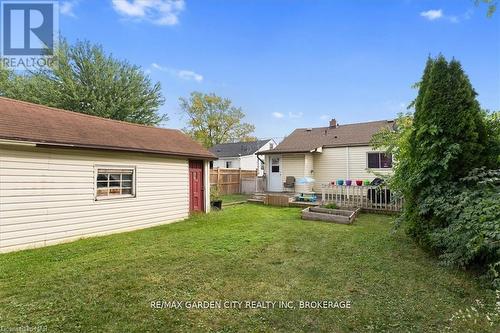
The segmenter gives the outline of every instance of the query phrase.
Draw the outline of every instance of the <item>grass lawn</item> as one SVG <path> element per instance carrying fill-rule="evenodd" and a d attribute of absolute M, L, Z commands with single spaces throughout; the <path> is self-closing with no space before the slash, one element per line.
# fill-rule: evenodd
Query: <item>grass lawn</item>
<path fill-rule="evenodd" d="M 222 195 L 221 198 L 223 202 L 223 206 L 225 204 L 237 202 L 246 201 L 250 196 L 251 195 L 243 194 L 229 194 L 227 195 Z"/>
<path fill-rule="evenodd" d="M 390 234 L 392 217 L 377 215 L 361 215 L 353 226 L 349 226 L 299 220 L 299 208 L 276 208 L 244 204 L 206 215 L 200 215 L 183 222 L 127 233 L 95 238 L 44 248 L 0 255 L 0 328 L 46 326 L 48 332 L 59 331 L 71 332 L 110 331 L 126 332 L 209 331 L 227 332 L 242 331 L 262 332 L 275 331 L 294 332 L 298 331 L 359 332 L 373 331 L 416 332 L 443 331 L 453 313 L 471 306 L 479 299 L 489 306 L 494 303 L 494 292 L 483 287 L 470 274 L 441 267 L 401 233 Z M 151 309 L 152 300 L 207 301 L 215 300 L 230 301 L 295 301 L 293 309 Z M 350 309 L 298 309 L 299 300 L 347 300 L 353 302 Z M 494 331 L 499 327 L 491 327 L 482 320 L 477 323 L 454 321 L 453 331 Z"/>

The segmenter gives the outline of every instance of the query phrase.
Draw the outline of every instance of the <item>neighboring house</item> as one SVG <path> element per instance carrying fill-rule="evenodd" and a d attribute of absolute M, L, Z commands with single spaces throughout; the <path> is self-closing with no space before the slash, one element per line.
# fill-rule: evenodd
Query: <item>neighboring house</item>
<path fill-rule="evenodd" d="M 209 150 L 219 158 L 213 162 L 213 168 L 240 168 L 246 170 L 258 170 L 258 175 L 262 176 L 264 172 L 264 165 L 263 160 L 257 156 L 258 152 L 272 149 L 276 146 L 276 142 L 271 139 L 261 140 L 249 142 L 242 142 L 222 144 L 216 145 Z"/>
<path fill-rule="evenodd" d="M 267 178 L 267 190 L 272 191 L 282 191 L 287 176 L 292 176 L 297 179 L 306 176 L 315 178 L 314 191 L 320 191 L 321 185 L 326 184 L 338 179 L 349 179 L 353 180 L 360 179 L 372 179 L 376 177 L 375 173 L 387 173 L 391 171 L 393 158 L 382 151 L 374 151 L 370 144 L 373 135 L 383 128 L 389 128 L 393 127 L 393 121 L 379 121 L 342 125 L 338 125 L 334 118 L 328 127 L 314 128 L 304 128 L 296 129 L 288 136 L 274 149 L 258 153 L 265 156 L 265 171 Z"/>
<path fill-rule="evenodd" d="M 148 227 L 186 219 L 191 211 L 209 211 L 209 163 L 215 156 L 178 130 L 158 128 L 106 119 L 4 98 L 0 98 L 0 252 L 59 243 L 80 238 Z"/>

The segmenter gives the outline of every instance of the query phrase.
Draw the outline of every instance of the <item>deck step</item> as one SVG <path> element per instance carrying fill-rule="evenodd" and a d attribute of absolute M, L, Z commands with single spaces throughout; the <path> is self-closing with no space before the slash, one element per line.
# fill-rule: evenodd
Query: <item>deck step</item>
<path fill-rule="evenodd" d="M 264 203 L 264 200 L 262 199 L 253 198 L 249 198 L 248 200 L 247 198 L 247 202 L 260 203 Z"/>

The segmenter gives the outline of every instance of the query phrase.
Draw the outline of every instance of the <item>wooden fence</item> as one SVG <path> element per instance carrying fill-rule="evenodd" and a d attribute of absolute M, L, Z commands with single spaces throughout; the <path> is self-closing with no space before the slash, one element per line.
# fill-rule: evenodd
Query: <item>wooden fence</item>
<path fill-rule="evenodd" d="M 241 179 L 241 193 L 248 194 L 260 193 L 265 192 L 266 186 L 266 180 L 264 176 L 256 177 L 255 176 L 249 177 L 243 176 Z"/>
<path fill-rule="evenodd" d="M 210 170 L 210 181 L 211 187 L 218 187 L 220 195 L 229 194 L 234 194 L 241 193 L 241 187 L 242 179 L 255 178 L 257 177 L 257 170 L 228 169 L 224 168 L 215 168 Z"/>
<path fill-rule="evenodd" d="M 403 198 L 400 196 L 394 193 L 386 186 L 368 186 L 324 185 L 322 188 L 322 202 L 325 204 L 330 203 L 334 203 L 342 207 L 351 207 L 362 208 L 367 210 L 382 211 L 388 211 L 397 212 L 401 211 L 403 203 Z"/>

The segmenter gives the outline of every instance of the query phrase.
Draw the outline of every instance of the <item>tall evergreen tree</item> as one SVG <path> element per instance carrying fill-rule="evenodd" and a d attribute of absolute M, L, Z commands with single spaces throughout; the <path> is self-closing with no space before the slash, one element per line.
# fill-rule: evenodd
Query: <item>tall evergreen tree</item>
<path fill-rule="evenodd" d="M 428 199 L 433 196 L 433 192 L 447 182 L 454 182 L 468 174 L 471 170 L 485 165 L 487 159 L 484 153 L 487 146 L 487 137 L 484 123 L 479 104 L 476 99 L 476 93 L 458 61 L 454 60 L 448 62 L 443 56 L 439 56 L 435 59 L 429 59 L 419 86 L 419 93 L 414 102 L 415 110 L 413 126 L 413 131 L 409 140 L 409 153 L 404 176 L 400 177 L 405 184 L 405 197 L 407 201 L 407 216 L 411 222 L 411 232 L 424 241 L 429 230 L 438 225 L 442 226 L 443 222 L 436 218 Z"/>

